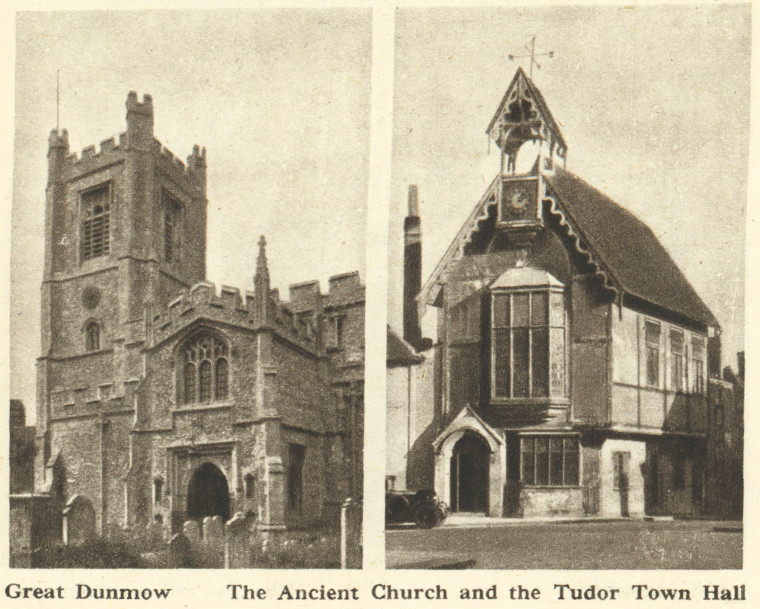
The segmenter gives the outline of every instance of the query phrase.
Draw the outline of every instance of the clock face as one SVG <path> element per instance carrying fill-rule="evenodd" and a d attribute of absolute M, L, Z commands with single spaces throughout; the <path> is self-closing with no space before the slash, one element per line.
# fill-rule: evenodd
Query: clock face
<path fill-rule="evenodd" d="M 536 206 L 537 188 L 535 180 L 530 180 L 526 181 L 503 181 L 502 189 L 501 222 L 521 221 L 535 219 L 537 214 Z"/>

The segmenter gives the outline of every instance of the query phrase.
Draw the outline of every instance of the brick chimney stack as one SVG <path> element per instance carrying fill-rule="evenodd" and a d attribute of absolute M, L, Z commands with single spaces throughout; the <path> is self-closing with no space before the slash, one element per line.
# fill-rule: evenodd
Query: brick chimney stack
<path fill-rule="evenodd" d="M 416 185 L 410 185 L 408 191 L 408 214 L 404 222 L 404 276 L 403 299 L 403 338 L 418 350 L 421 342 L 421 335 L 416 298 L 421 289 L 421 233 L 418 198 L 418 190 Z"/>

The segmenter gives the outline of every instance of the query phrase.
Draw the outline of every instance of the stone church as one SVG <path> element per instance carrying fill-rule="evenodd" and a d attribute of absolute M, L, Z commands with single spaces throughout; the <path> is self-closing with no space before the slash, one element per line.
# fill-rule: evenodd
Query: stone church
<path fill-rule="evenodd" d="M 330 278 L 326 294 L 315 281 L 290 286 L 287 302 L 270 285 L 265 239 L 261 237 L 251 292 L 206 282 L 206 150 L 195 146 L 185 165 L 153 137 L 153 100 L 130 93 L 126 102 L 126 133 L 71 155 L 66 130 L 50 133 L 45 214 L 45 255 L 41 299 L 41 355 L 38 361 L 35 476 L 35 492 L 90 506 L 98 531 L 159 521 L 175 532 L 183 521 L 217 515 L 226 520 L 237 511 L 253 515 L 262 529 L 318 526 L 336 518 L 344 498 L 362 493 L 364 289 L 357 271 Z"/>
<path fill-rule="evenodd" d="M 416 185 L 409 189 L 409 214 L 404 223 L 405 252 L 404 319 L 403 337 L 394 336 L 388 363 L 388 487 L 431 488 L 456 512 L 480 513 L 490 516 L 585 516 L 699 515 L 704 508 L 707 434 L 715 416 L 710 395 L 721 383 L 720 325 L 650 229 L 631 213 L 565 167 L 567 143 L 541 92 L 522 69 L 518 69 L 485 132 L 500 151 L 501 167 L 424 285 L 420 275 L 422 236 Z M 419 318 L 428 307 L 438 312 L 437 341 L 422 338 Z M 530 142 L 536 155 L 530 171 L 520 174 L 515 169 L 518 152 L 525 154 Z"/>

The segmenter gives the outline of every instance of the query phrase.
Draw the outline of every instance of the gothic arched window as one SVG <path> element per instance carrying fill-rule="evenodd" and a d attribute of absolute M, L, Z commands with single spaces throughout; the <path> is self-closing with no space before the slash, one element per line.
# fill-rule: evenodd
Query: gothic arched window
<path fill-rule="evenodd" d="M 85 331 L 85 335 L 86 351 L 90 352 L 100 350 L 100 328 L 98 322 L 92 321 L 87 324 Z"/>
<path fill-rule="evenodd" d="M 183 403 L 191 403 L 195 402 L 197 398 L 196 393 L 196 380 L 197 370 L 195 364 L 191 362 L 187 362 L 184 367 L 183 385 Z"/>
<path fill-rule="evenodd" d="M 81 193 L 82 228 L 81 245 L 82 260 L 86 260 L 110 254 L 110 214 L 111 192 L 110 182 Z"/>
<path fill-rule="evenodd" d="M 209 332 L 205 331 L 192 337 L 183 347 L 180 351 L 181 380 L 178 389 L 178 402 L 184 404 L 209 403 L 226 399 L 228 395 L 229 380 L 228 347 L 224 340 Z"/>
<path fill-rule="evenodd" d="M 228 368 L 227 359 L 221 357 L 216 360 L 215 390 L 217 399 L 226 399 L 228 392 Z"/>

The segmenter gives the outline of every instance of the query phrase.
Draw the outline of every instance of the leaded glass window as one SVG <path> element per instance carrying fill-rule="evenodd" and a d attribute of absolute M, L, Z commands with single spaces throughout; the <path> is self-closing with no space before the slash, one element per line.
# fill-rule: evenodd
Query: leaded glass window
<path fill-rule="evenodd" d="M 227 343 L 222 339 L 208 332 L 202 332 L 189 340 L 181 350 L 182 380 L 178 389 L 178 402 L 183 404 L 208 403 L 227 399 L 229 392 L 229 351 Z"/>
<path fill-rule="evenodd" d="M 561 291 L 541 291 L 497 292 L 492 295 L 492 393 L 494 398 L 529 398 L 565 395 L 565 329 L 564 298 Z"/>

